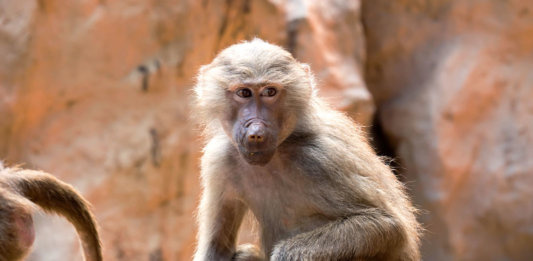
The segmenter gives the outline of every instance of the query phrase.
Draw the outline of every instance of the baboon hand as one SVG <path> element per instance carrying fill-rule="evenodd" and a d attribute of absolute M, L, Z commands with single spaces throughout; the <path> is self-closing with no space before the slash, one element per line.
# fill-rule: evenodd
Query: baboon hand
<path fill-rule="evenodd" d="M 265 259 L 261 251 L 255 246 L 251 244 L 245 244 L 238 246 L 235 254 L 232 259 L 234 261 L 265 261 Z"/>
<path fill-rule="evenodd" d="M 285 242 L 282 242 L 275 247 L 271 256 L 270 260 L 273 261 L 311 261 L 311 259 L 307 258 L 296 250 L 297 249 L 292 249 L 287 246 Z"/>

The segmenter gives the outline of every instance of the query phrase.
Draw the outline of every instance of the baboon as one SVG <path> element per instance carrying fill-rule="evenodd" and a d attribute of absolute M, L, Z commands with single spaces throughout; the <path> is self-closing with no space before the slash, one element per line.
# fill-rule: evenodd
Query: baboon
<path fill-rule="evenodd" d="M 313 75 L 308 66 L 295 60 L 290 53 L 277 46 L 258 39 L 229 46 L 209 64 L 201 67 L 194 90 L 196 99 L 196 113 L 205 129 L 206 144 L 201 162 L 201 175 L 203 191 L 198 214 L 199 228 L 197 249 L 194 256 L 194 261 L 215 260 L 310 260 L 314 261 L 345 260 L 419 260 L 419 226 L 415 217 L 416 210 L 410 202 L 401 184 L 368 144 L 358 127 L 346 115 L 334 110 L 318 97 Z M 236 238 L 243 216 L 249 208 L 259 223 L 261 249 L 248 245 L 236 247 Z"/>
<path fill-rule="evenodd" d="M 22 260 L 32 246 L 34 239 L 34 231 L 32 213 L 36 208 L 34 204 L 36 204 L 48 212 L 60 214 L 68 219 L 75 227 L 82 243 L 85 260 L 90 261 L 102 261 L 101 246 L 95 219 L 89 209 L 89 203 L 71 186 L 44 172 L 14 168 L 4 168 L 0 161 L 0 261 L 7 261 Z"/>

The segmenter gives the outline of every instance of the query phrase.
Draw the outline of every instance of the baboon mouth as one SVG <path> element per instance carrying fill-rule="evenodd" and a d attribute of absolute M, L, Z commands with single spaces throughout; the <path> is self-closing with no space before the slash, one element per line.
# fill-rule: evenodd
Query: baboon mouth
<path fill-rule="evenodd" d="M 253 151 L 241 150 L 240 152 L 242 156 L 249 164 L 254 165 L 258 165 L 263 166 L 267 164 L 272 158 L 276 150 L 272 149 L 273 150 L 269 150 Z"/>

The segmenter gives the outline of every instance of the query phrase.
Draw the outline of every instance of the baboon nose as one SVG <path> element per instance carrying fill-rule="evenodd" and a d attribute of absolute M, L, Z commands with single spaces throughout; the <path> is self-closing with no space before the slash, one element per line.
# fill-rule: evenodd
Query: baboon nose
<path fill-rule="evenodd" d="M 265 135 L 264 131 L 264 127 L 262 124 L 258 123 L 254 123 L 249 126 L 247 134 L 247 138 L 249 143 L 261 143 L 264 141 Z"/>
<path fill-rule="evenodd" d="M 259 143 L 263 141 L 263 136 L 259 135 L 249 135 L 248 137 L 248 141 L 251 142 L 255 143 Z"/>

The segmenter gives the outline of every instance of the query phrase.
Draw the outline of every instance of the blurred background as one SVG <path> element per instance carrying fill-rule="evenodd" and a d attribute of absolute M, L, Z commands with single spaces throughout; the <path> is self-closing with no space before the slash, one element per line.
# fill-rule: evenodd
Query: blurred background
<path fill-rule="evenodd" d="M 101 228 L 105 260 L 190 260 L 194 249 L 196 232 L 195 213 L 200 191 L 198 172 L 202 144 L 198 128 L 191 122 L 190 97 L 195 75 L 200 65 L 208 63 L 222 49 L 234 43 L 256 36 L 285 47 L 299 60 L 310 64 L 318 79 L 321 95 L 363 125 L 379 154 L 392 158 L 398 177 L 406 183 L 426 229 L 422 249 L 424 260 L 533 260 L 533 1 L 524 0 L 226 0 L 0 0 L 0 159 L 29 168 L 45 170 L 74 185 L 92 203 Z M 63 219 L 42 214 L 35 216 L 37 240 L 28 261 L 82 260 L 77 238 L 71 225 Z M 253 240 L 253 224 L 243 228 L 242 241 Z"/>

